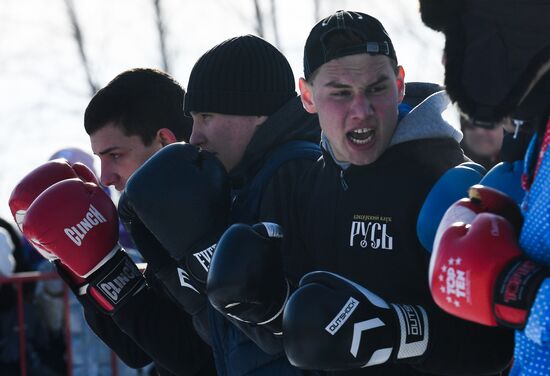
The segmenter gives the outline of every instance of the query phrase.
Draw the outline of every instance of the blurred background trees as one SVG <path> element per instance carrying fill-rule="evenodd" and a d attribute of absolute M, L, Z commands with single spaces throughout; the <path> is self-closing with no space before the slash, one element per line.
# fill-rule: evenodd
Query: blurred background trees
<path fill-rule="evenodd" d="M 309 30 L 320 19 L 339 9 L 356 10 L 372 14 L 384 23 L 395 45 L 400 62 L 405 68 L 407 81 L 443 82 L 443 69 L 440 62 L 444 38 L 423 25 L 420 19 L 417 2 L 409 0 L 233 0 L 47 0 L 3 0 L 0 14 L 0 216 L 10 218 L 7 201 L 13 187 L 28 171 L 47 160 L 54 151 L 69 146 L 90 150 L 88 138 L 82 124 L 84 110 L 91 96 L 121 71 L 135 67 L 155 67 L 170 73 L 185 87 L 194 62 L 208 49 L 229 37 L 251 33 L 261 36 L 277 46 L 288 58 L 297 78 L 302 74 L 302 51 Z"/>

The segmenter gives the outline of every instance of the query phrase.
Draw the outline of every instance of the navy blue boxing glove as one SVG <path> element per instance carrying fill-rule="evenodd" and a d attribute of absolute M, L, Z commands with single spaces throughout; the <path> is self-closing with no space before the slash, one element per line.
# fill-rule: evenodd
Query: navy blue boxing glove
<path fill-rule="evenodd" d="M 126 198 L 136 216 L 155 237 L 166 251 L 191 278 L 195 287 L 204 293 L 210 261 L 218 240 L 229 225 L 230 191 L 227 174 L 222 164 L 214 155 L 189 144 L 176 143 L 166 146 L 155 154 L 134 173 L 129 180 L 125 189 Z"/>
<path fill-rule="evenodd" d="M 200 150 L 190 144 L 172 144 L 162 149 L 154 155 L 135 172 L 129 180 L 119 203 L 119 214 L 137 247 L 147 262 L 149 273 L 153 273 L 162 284 L 168 295 L 181 307 L 190 314 L 195 315 L 205 308 L 207 301 L 205 292 L 206 278 L 211 258 L 217 242 L 227 225 L 229 212 L 229 187 L 225 170 L 219 161 L 211 154 Z"/>
<path fill-rule="evenodd" d="M 472 162 L 467 162 L 447 170 L 434 185 L 426 197 L 417 219 L 417 236 L 420 242 L 425 249 L 431 253 L 436 232 L 440 222 L 447 209 L 454 203 L 460 199 L 468 196 L 468 189 L 473 185 L 478 184 L 486 170 L 481 165 Z"/>
<path fill-rule="evenodd" d="M 522 202 L 525 194 L 521 184 L 521 178 L 523 171 L 524 160 L 518 160 L 514 162 L 501 162 L 494 166 L 483 178 L 479 183 L 484 186 L 490 187 L 498 190 L 510 197 L 520 206 Z"/>
<path fill-rule="evenodd" d="M 212 305 L 221 312 L 240 321 L 256 325 L 262 325 L 276 335 L 280 334 L 283 309 L 289 294 L 289 285 L 283 273 L 282 260 L 280 252 L 280 244 L 283 236 L 282 229 L 275 223 L 259 223 L 252 226 L 241 224 L 232 225 L 224 234 L 220 240 L 212 261 L 207 283 L 207 294 Z"/>

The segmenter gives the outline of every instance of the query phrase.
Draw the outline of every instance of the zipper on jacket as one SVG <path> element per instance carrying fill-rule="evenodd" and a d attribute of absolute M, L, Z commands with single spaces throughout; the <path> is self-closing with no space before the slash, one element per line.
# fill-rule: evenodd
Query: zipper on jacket
<path fill-rule="evenodd" d="M 344 174 L 344 170 L 341 170 L 340 175 L 340 179 L 342 187 L 345 190 L 343 191 L 347 191 L 348 187 L 348 185 L 346 181 L 345 182 Z"/>

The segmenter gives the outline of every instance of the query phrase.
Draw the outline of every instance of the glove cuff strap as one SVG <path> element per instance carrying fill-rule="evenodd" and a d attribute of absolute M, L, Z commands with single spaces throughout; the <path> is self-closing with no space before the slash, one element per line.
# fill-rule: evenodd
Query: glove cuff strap
<path fill-rule="evenodd" d="M 400 330 L 399 348 L 396 356 L 397 360 L 401 359 L 421 357 L 426 352 L 429 341 L 429 324 L 427 314 L 423 307 L 416 305 L 411 305 L 391 304 L 397 314 Z"/>
<path fill-rule="evenodd" d="M 520 257 L 510 264 L 499 276 L 496 282 L 497 289 L 495 289 L 494 302 L 493 308 L 496 321 L 501 325 L 512 328 L 519 329 L 523 328 L 540 285 L 545 278 L 550 274 L 546 267 L 524 257 Z"/>
<path fill-rule="evenodd" d="M 96 305 L 97 308 L 108 314 L 113 314 L 121 307 L 122 307 L 128 298 L 138 293 L 141 289 L 145 287 L 145 279 L 133 261 L 124 251 L 115 253 L 115 256 L 105 263 L 106 267 L 100 270 L 89 278 L 86 293 Z"/>

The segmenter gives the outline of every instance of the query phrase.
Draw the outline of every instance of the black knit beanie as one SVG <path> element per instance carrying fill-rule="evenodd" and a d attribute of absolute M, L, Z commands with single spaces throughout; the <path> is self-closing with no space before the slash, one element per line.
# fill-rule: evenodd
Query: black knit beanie
<path fill-rule="evenodd" d="M 248 115 L 253 116 L 270 115 L 275 112 L 290 99 L 296 96 L 294 75 L 289 63 L 282 53 L 269 43 L 261 38 L 251 35 L 246 35 L 229 39 L 207 51 L 196 63 L 191 72 L 184 102 L 184 110 L 186 114 L 192 112 L 209 112 L 234 115 Z"/>

